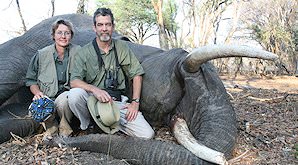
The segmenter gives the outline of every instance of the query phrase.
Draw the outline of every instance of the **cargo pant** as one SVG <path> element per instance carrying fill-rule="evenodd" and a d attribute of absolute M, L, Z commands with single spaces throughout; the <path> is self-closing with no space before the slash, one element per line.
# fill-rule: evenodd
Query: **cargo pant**
<path fill-rule="evenodd" d="M 62 93 L 55 99 L 54 103 L 57 115 L 59 116 L 60 120 L 61 121 L 57 122 L 56 117 L 56 115 L 53 115 L 48 119 L 44 122 L 46 128 L 45 136 L 52 135 L 59 132 L 59 135 L 62 136 L 66 137 L 70 135 L 73 131 L 70 125 L 71 120 L 73 116 L 73 114 L 69 107 L 68 102 L 68 97 L 69 91 L 66 91 Z"/>
<path fill-rule="evenodd" d="M 122 100 L 121 102 L 117 101 L 115 101 L 118 106 L 119 106 L 120 110 L 120 131 L 130 136 L 143 138 L 150 139 L 154 137 L 154 131 L 147 121 L 145 119 L 141 112 L 138 112 L 138 114 L 135 120 L 128 122 L 125 118 L 125 114 L 126 116 L 127 109 L 122 109 L 122 107 L 126 105 L 128 100 L 127 96 L 122 96 Z M 92 118 L 87 106 L 87 102 L 88 98 L 91 94 L 80 88 L 74 88 L 69 91 L 68 102 L 69 100 L 69 106 L 74 115 L 80 120 L 80 127 L 82 130 L 86 130 L 90 124 L 92 119 Z"/>

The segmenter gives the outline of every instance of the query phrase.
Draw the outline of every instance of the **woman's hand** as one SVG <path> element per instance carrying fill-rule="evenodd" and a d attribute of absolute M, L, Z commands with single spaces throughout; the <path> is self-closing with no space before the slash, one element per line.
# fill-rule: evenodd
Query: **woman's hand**
<path fill-rule="evenodd" d="M 45 96 L 43 93 L 44 92 L 39 91 L 41 92 L 38 92 L 34 95 L 33 100 L 36 100 L 41 98 Z"/>

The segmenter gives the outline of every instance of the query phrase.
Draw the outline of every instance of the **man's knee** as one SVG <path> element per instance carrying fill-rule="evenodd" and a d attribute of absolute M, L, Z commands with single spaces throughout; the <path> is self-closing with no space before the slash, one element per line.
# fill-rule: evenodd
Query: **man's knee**
<path fill-rule="evenodd" d="M 135 133 L 135 136 L 146 139 L 152 139 L 155 135 L 155 133 L 153 129 L 149 124 L 149 123 L 141 126 L 141 129 L 137 129 L 139 130 L 133 133 Z"/>
<path fill-rule="evenodd" d="M 153 129 L 151 128 L 149 129 L 147 129 L 147 130 L 143 132 L 142 137 L 143 138 L 148 139 L 152 139 L 155 135 L 155 133 Z"/>

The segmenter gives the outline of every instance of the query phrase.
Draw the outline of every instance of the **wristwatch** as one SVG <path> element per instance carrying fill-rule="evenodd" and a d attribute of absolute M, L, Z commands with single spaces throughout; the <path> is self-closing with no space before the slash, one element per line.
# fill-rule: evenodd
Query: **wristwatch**
<path fill-rule="evenodd" d="M 134 102 L 139 103 L 140 101 L 141 100 L 137 98 L 133 98 L 135 99 L 132 99 L 132 103 L 134 100 Z"/>

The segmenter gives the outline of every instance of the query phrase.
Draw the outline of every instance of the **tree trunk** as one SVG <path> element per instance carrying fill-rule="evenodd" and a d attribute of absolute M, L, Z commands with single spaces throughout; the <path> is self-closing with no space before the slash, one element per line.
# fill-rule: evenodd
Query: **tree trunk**
<path fill-rule="evenodd" d="M 298 60 L 296 60 L 296 65 L 295 76 L 298 77 Z"/>
<path fill-rule="evenodd" d="M 238 58 L 240 59 L 236 58 L 235 57 L 235 62 L 237 66 L 234 76 L 236 78 L 238 74 L 239 72 L 240 74 L 240 70 L 243 63 L 243 58 L 241 57 Z M 238 60 L 239 62 L 240 63 L 237 62 Z"/>
<path fill-rule="evenodd" d="M 191 35 L 191 42 L 190 44 L 192 48 L 196 47 L 195 42 L 195 37 L 197 25 L 196 10 L 195 0 L 191 0 L 191 9 L 190 13 L 191 11 L 191 16 L 193 20 Z"/>
<path fill-rule="evenodd" d="M 18 11 L 20 17 L 22 22 L 23 27 L 23 31 L 24 33 L 28 31 L 27 30 L 24 19 L 22 15 L 21 8 L 20 10 L 19 0 L 16 0 Z"/>
<path fill-rule="evenodd" d="M 78 4 L 76 13 L 79 14 L 85 14 L 85 0 L 79 0 L 79 3 Z"/>
<path fill-rule="evenodd" d="M 51 15 L 53 18 L 55 11 L 55 0 L 51 0 L 52 9 L 52 13 Z"/>
<path fill-rule="evenodd" d="M 239 3 L 238 5 L 238 2 L 236 2 L 232 5 L 234 5 L 233 14 L 232 18 L 233 22 L 229 31 L 224 42 L 226 44 L 230 44 L 230 42 L 232 38 L 233 37 L 235 32 L 236 32 L 237 26 L 239 20 L 240 12 L 239 12 L 241 7 Z"/>
<path fill-rule="evenodd" d="M 163 49 L 167 50 L 169 49 L 168 40 L 167 42 L 167 37 L 164 25 L 162 11 L 162 2 L 164 1 L 160 0 L 156 0 L 158 1 L 156 3 L 155 0 L 152 0 L 152 3 L 157 14 L 157 18 L 159 29 L 159 37 L 160 47 Z"/>

